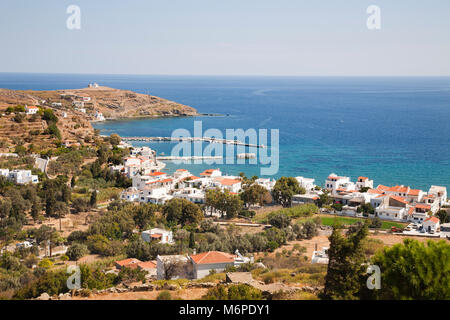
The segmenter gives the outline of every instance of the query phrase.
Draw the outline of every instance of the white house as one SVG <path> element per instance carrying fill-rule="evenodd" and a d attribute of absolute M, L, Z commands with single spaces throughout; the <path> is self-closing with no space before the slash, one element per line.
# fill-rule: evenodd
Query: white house
<path fill-rule="evenodd" d="M 311 191 L 313 191 L 316 185 L 315 184 L 315 179 L 302 177 L 303 176 L 297 176 L 296 179 L 301 187 L 304 188 L 307 192 L 308 193 Z"/>
<path fill-rule="evenodd" d="M 180 190 L 173 193 L 173 198 L 183 199 L 187 200 L 191 202 L 201 204 L 205 203 L 205 193 L 203 190 L 195 188 L 185 188 Z"/>
<path fill-rule="evenodd" d="M 267 178 L 259 178 L 255 180 L 255 183 L 259 185 L 264 187 L 265 188 L 269 191 L 271 191 L 276 183 L 277 182 L 273 179 Z"/>
<path fill-rule="evenodd" d="M 17 184 L 39 183 L 39 180 L 37 175 L 32 175 L 31 170 L 12 170 L 14 171 L 10 171 L 8 175 L 8 179 L 13 181 Z"/>
<path fill-rule="evenodd" d="M 235 265 L 235 261 L 237 256 L 232 254 L 216 251 L 209 251 L 198 254 L 192 255 L 189 258 L 191 259 L 193 266 L 193 271 L 194 279 L 200 279 L 208 275 L 212 269 L 217 272 L 223 272 L 227 267 Z"/>
<path fill-rule="evenodd" d="M 315 203 L 320 198 L 318 194 L 314 194 L 309 193 L 305 194 L 300 194 L 292 196 L 292 204 L 294 205 L 298 204 Z"/>
<path fill-rule="evenodd" d="M 140 193 L 140 192 L 138 189 L 131 187 L 121 192 L 120 197 L 121 200 L 133 202 L 135 201 L 139 201 Z"/>
<path fill-rule="evenodd" d="M 163 244 L 172 244 L 173 242 L 173 235 L 172 231 L 169 231 L 164 229 L 156 228 L 152 228 L 154 229 L 147 230 L 142 232 L 141 236 L 142 238 L 145 242 L 149 242 L 156 241 Z"/>
<path fill-rule="evenodd" d="M 440 186 L 436 186 L 432 185 L 429 190 L 428 193 L 429 194 L 435 195 L 438 199 L 440 207 L 441 206 L 445 204 L 447 200 L 447 191 L 446 187 Z"/>
<path fill-rule="evenodd" d="M 214 177 L 218 177 L 222 176 L 222 172 L 218 169 L 208 169 L 204 171 L 200 174 L 200 177 L 208 177 L 212 178 Z"/>
<path fill-rule="evenodd" d="M 94 115 L 96 121 L 104 121 L 106 120 L 102 113 L 97 110 L 96 111 Z"/>
<path fill-rule="evenodd" d="M 437 217 L 433 216 L 424 220 L 422 224 L 423 228 L 426 232 L 430 232 L 431 231 L 435 232 L 439 231 L 440 225 L 440 221 Z"/>
<path fill-rule="evenodd" d="M 236 179 L 232 178 L 222 177 L 216 177 L 212 182 L 212 186 L 221 188 L 223 190 L 227 190 L 233 193 L 237 193 L 241 190 L 242 184 L 241 180 Z"/>
<path fill-rule="evenodd" d="M 398 221 L 406 219 L 408 213 L 407 202 L 404 198 L 396 196 L 390 195 L 382 195 L 378 197 L 371 200 L 371 204 L 373 207 L 376 200 L 377 202 L 375 208 L 375 215 L 381 219 L 390 220 L 394 220 Z"/>
<path fill-rule="evenodd" d="M 337 176 L 337 175 L 333 173 L 328 176 L 328 177 L 325 182 L 325 188 L 333 194 L 337 193 L 338 189 L 345 190 L 352 190 L 356 189 L 356 187 L 354 183 L 350 181 L 350 178 L 348 177 Z"/>
<path fill-rule="evenodd" d="M 357 190 L 361 190 L 363 188 L 371 188 L 372 190 L 374 181 L 369 179 L 368 177 L 364 177 L 360 176 L 357 180 L 356 185 Z"/>
<path fill-rule="evenodd" d="M 29 115 L 36 114 L 39 110 L 39 108 L 35 106 L 26 106 L 25 109 L 26 114 Z"/>

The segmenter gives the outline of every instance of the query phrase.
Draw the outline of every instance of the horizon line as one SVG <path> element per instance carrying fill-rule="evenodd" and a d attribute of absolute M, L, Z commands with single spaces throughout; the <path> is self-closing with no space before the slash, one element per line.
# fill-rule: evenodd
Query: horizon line
<path fill-rule="evenodd" d="M 323 78 L 325 77 L 330 78 L 334 77 L 337 78 L 354 78 L 358 77 L 371 78 L 420 78 L 418 77 L 427 78 L 441 78 L 450 77 L 450 73 L 449 75 L 275 75 L 253 74 L 184 74 L 162 74 L 154 73 L 156 74 L 136 73 L 98 73 L 66 72 L 20 72 L 1 71 L 0 74 L 30 74 L 37 75 L 41 74 L 46 75 L 96 75 L 119 76 L 155 76 L 198 77 L 312 77 Z"/>

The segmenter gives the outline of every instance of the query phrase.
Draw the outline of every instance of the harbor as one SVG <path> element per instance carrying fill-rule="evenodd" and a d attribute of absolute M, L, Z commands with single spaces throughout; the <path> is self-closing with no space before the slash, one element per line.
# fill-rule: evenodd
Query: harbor
<path fill-rule="evenodd" d="M 221 139 L 206 137 L 121 137 L 122 140 L 126 142 L 136 141 L 143 142 L 156 142 L 160 141 L 165 142 L 200 142 L 219 143 L 233 145 L 238 145 L 247 147 L 258 148 L 266 148 L 266 146 L 262 144 L 261 145 L 248 143 L 237 140 L 233 140 Z"/>

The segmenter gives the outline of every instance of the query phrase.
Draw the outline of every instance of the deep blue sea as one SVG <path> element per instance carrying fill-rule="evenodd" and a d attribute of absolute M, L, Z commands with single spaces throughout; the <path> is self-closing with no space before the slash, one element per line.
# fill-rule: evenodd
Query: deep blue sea
<path fill-rule="evenodd" d="M 313 177 L 320 186 L 330 172 L 353 177 L 368 176 L 374 179 L 376 184 L 394 185 L 402 184 L 427 190 L 431 184 L 450 186 L 450 77 L 428 77 L 424 78 L 382 77 L 367 78 L 361 77 L 233 77 L 185 76 L 97 75 L 35 74 L 16 74 L 0 73 L 0 88 L 44 90 L 81 88 L 94 81 L 102 85 L 154 95 L 195 107 L 200 113 L 216 113 L 225 115 L 218 117 L 175 118 L 150 120 L 114 121 L 94 125 L 104 134 L 118 133 L 122 136 L 170 136 L 174 129 L 184 128 L 193 133 L 193 122 L 202 120 L 203 129 L 218 128 L 224 132 L 228 128 L 258 128 L 279 129 L 280 137 L 280 150 L 279 171 L 275 178 L 283 175 Z M 206 168 L 217 167 L 230 174 L 236 174 L 243 171 L 249 176 L 260 175 L 260 167 L 256 165 L 176 165 L 168 163 L 168 171 L 181 167 L 188 169 L 196 175 Z M 149 146 L 168 155 L 175 143 L 150 143 Z"/>

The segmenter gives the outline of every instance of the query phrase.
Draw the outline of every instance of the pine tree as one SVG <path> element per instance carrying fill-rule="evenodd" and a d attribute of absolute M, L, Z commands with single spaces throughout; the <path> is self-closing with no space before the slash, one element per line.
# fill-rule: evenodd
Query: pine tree
<path fill-rule="evenodd" d="M 190 233 L 189 242 L 189 248 L 194 249 L 195 247 L 195 236 L 193 232 Z"/>
<path fill-rule="evenodd" d="M 39 202 L 37 199 L 33 202 L 31 210 L 31 215 L 34 221 L 37 221 L 39 217 L 41 209 L 41 207 Z"/>
<path fill-rule="evenodd" d="M 335 226 L 333 230 L 332 234 L 329 238 L 330 242 L 330 246 L 328 251 L 329 261 L 327 272 L 325 279 L 325 287 L 321 298 L 334 300 L 339 299 L 351 300 L 359 298 L 362 290 L 364 290 L 366 283 L 366 258 L 363 246 L 363 241 L 368 235 L 368 222 L 361 224 L 354 227 L 350 228 L 346 236 L 343 236 L 339 227 Z"/>
<path fill-rule="evenodd" d="M 97 192 L 98 191 L 94 190 L 91 195 L 90 200 L 90 205 L 91 207 L 95 207 L 97 203 Z"/>

